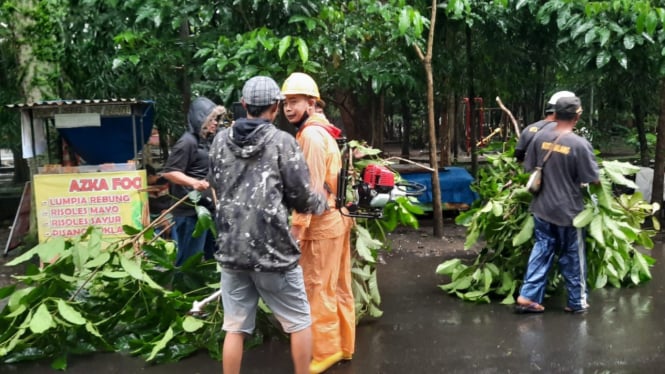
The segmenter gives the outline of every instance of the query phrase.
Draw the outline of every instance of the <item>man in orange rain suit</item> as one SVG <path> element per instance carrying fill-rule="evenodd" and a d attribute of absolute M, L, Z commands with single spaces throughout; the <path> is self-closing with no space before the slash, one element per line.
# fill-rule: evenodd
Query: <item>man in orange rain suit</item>
<path fill-rule="evenodd" d="M 310 373 L 321 373 L 339 361 L 351 359 L 355 349 L 355 319 L 354 300 L 351 288 L 350 235 L 353 220 L 341 214 L 339 210 L 333 208 L 318 216 L 294 213 L 292 217 L 292 230 L 294 237 L 300 241 L 301 255 L 300 263 L 304 273 L 305 285 L 311 309 L 313 342 L 313 356 L 310 368 Z M 287 120 L 297 128 L 296 139 L 302 150 L 310 171 L 313 189 L 323 187 L 329 192 L 328 205 L 334 208 L 338 184 L 337 180 L 342 164 L 340 151 L 335 139 L 341 135 L 341 130 L 328 122 L 324 115 L 315 112 L 316 101 L 320 99 L 318 87 L 314 80 L 308 75 L 303 73 L 292 73 L 282 85 L 282 93 L 285 97 L 283 109 Z"/>

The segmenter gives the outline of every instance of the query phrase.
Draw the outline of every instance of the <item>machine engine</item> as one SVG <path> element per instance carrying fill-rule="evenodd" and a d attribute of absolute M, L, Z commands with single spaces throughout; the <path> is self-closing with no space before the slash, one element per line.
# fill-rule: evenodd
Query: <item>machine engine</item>
<path fill-rule="evenodd" d="M 396 173 L 384 165 L 376 164 L 368 164 L 355 179 L 349 172 L 350 165 L 353 165 L 351 152 L 345 138 L 338 139 L 338 144 L 342 150 L 343 165 L 338 177 L 338 187 L 336 199 L 336 207 L 344 214 L 352 217 L 367 218 L 381 218 L 386 205 L 400 196 L 417 196 L 423 193 L 426 189 L 423 185 L 411 182 L 395 182 Z M 349 184 L 351 188 L 347 191 Z"/>

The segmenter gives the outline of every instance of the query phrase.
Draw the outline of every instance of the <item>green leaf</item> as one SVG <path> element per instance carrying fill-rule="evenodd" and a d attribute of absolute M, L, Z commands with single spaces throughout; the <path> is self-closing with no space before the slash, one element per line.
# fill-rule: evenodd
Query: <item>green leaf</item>
<path fill-rule="evenodd" d="M 488 293 L 490 291 L 491 285 L 493 281 L 493 277 L 491 271 L 486 267 L 484 268 L 483 269 L 483 282 L 484 280 L 483 291 L 484 293 Z"/>
<path fill-rule="evenodd" d="M 8 304 L 9 310 L 14 311 L 21 303 L 24 297 L 25 296 L 31 293 L 36 288 L 31 286 L 16 290 L 9 298 L 8 300 Z"/>
<path fill-rule="evenodd" d="M 112 255 L 108 252 L 101 252 L 101 253 L 84 264 L 85 269 L 86 268 L 96 268 L 101 266 L 105 264 L 110 260 L 111 256 Z"/>
<path fill-rule="evenodd" d="M 187 332 L 193 332 L 197 331 L 202 328 L 204 324 L 200 319 L 190 316 L 186 316 L 182 324 L 183 330 Z"/>
<path fill-rule="evenodd" d="M 453 270 L 459 266 L 461 263 L 462 265 L 461 259 L 457 258 L 449 260 L 448 260 L 438 265 L 435 273 L 439 275 L 447 275 L 452 274 Z"/>
<path fill-rule="evenodd" d="M 103 338 L 103 337 L 95 326 L 92 322 L 87 322 L 85 326 L 86 326 L 86 331 L 87 331 L 91 334 L 101 339 Z"/>
<path fill-rule="evenodd" d="M 305 40 L 299 37 L 296 41 L 297 46 L 299 55 L 302 63 L 305 64 L 309 59 L 309 50 L 307 44 Z"/>
<path fill-rule="evenodd" d="M 594 216 L 594 211 L 593 207 L 588 207 L 585 209 L 576 216 L 573 220 L 573 226 L 577 228 L 584 228 L 590 223 Z"/>
<path fill-rule="evenodd" d="M 492 213 L 493 215 L 498 217 L 503 215 L 503 205 L 498 202 L 495 202 L 492 207 Z"/>
<path fill-rule="evenodd" d="M 67 321 L 73 324 L 78 325 L 83 325 L 88 322 L 78 311 L 69 305 L 62 299 L 57 299 L 57 305 L 59 314 Z"/>
<path fill-rule="evenodd" d="M 206 230 L 211 230 L 214 236 L 216 236 L 216 230 L 214 222 L 211 214 L 209 210 L 203 206 L 197 205 L 195 209 L 197 215 L 197 219 L 194 230 L 191 237 L 197 238 L 201 236 Z"/>
<path fill-rule="evenodd" d="M 367 269 L 357 267 L 353 267 L 351 270 L 351 273 L 356 275 L 362 279 L 364 280 L 369 279 L 369 278 L 371 274 Z"/>
<path fill-rule="evenodd" d="M 603 233 L 602 224 L 603 220 L 601 215 L 596 215 L 592 220 L 589 229 L 590 234 L 601 246 L 605 246 L 604 234 Z"/>
<path fill-rule="evenodd" d="M 516 301 L 512 293 L 507 295 L 501 302 L 501 304 L 506 305 L 510 305 L 515 304 Z"/>
<path fill-rule="evenodd" d="M 613 52 L 613 56 L 617 61 L 624 69 L 628 69 L 628 58 L 624 51 L 622 50 L 616 50 L 614 51 Z"/>
<path fill-rule="evenodd" d="M 369 305 L 369 309 L 368 311 L 370 316 L 374 318 L 379 318 L 383 315 L 383 311 L 373 304 L 371 304 Z"/>
<path fill-rule="evenodd" d="M 282 59 L 287 49 L 290 47 L 291 43 L 291 36 L 286 36 L 281 39 L 279 43 L 278 54 L 279 58 Z"/>
<path fill-rule="evenodd" d="M 624 47 L 626 50 L 630 50 L 634 48 L 635 44 L 635 37 L 632 35 L 628 34 L 624 36 L 623 43 Z"/>
<path fill-rule="evenodd" d="M 611 55 L 609 52 L 605 51 L 600 51 L 596 57 L 596 66 L 598 69 L 602 68 L 609 63 L 611 59 Z"/>
<path fill-rule="evenodd" d="M 20 264 L 33 258 L 35 254 L 38 254 L 43 262 L 42 253 L 46 256 L 50 256 L 47 261 L 49 261 L 53 258 L 53 254 L 57 253 L 61 253 L 64 249 L 65 245 L 65 240 L 61 237 L 56 237 L 51 240 L 40 244 L 27 251 L 6 264 L 8 266 L 14 266 Z"/>
<path fill-rule="evenodd" d="M 22 341 L 22 338 L 26 331 L 27 330 L 23 328 L 19 328 L 8 343 L 0 346 L 0 357 L 4 357 L 8 355 L 15 348 L 18 343 Z"/>
<path fill-rule="evenodd" d="M 512 244 L 514 247 L 518 247 L 530 240 L 533 236 L 534 228 L 535 223 L 533 217 L 529 214 L 525 220 L 524 220 L 522 228 L 518 234 L 513 238 Z"/>
<path fill-rule="evenodd" d="M 605 273 L 601 273 L 596 279 L 594 286 L 594 288 L 598 289 L 603 288 L 606 286 L 608 279 L 606 274 Z"/>
<path fill-rule="evenodd" d="M 174 336 L 173 330 L 170 326 L 162 338 L 153 348 L 150 354 L 146 360 L 148 361 L 152 361 L 161 350 L 164 349 L 169 342 Z"/>
<path fill-rule="evenodd" d="M 125 271 L 113 271 L 105 270 L 100 273 L 101 276 L 113 279 L 120 279 L 129 276 L 129 274 Z"/>
<path fill-rule="evenodd" d="M 189 192 L 188 195 L 189 200 L 195 204 L 198 204 L 201 199 L 202 195 L 200 191 L 196 190 L 193 190 Z"/>
<path fill-rule="evenodd" d="M 21 315 L 22 314 L 27 310 L 27 308 L 25 304 L 19 304 L 12 312 L 6 315 L 7 318 L 14 318 Z"/>
<path fill-rule="evenodd" d="M 610 39 L 611 35 L 611 31 L 605 28 L 601 28 L 597 30 L 597 31 L 600 38 L 600 43 L 601 47 L 604 47 Z"/>
<path fill-rule="evenodd" d="M 463 298 L 470 301 L 488 301 L 488 299 L 484 296 L 487 294 L 483 291 L 478 290 L 474 290 L 463 294 Z"/>
<path fill-rule="evenodd" d="M 371 276 L 368 282 L 369 292 L 372 301 L 375 305 L 379 305 L 381 302 L 381 297 L 380 295 L 378 283 L 376 271 L 373 271 Z"/>
<path fill-rule="evenodd" d="M 35 334 L 39 334 L 44 332 L 53 327 L 54 322 L 52 317 L 45 304 L 41 303 L 38 307 L 35 313 L 30 320 L 29 325 L 30 330 Z"/>
<path fill-rule="evenodd" d="M 0 300 L 5 298 L 10 295 L 15 291 L 16 287 L 15 283 L 11 285 L 0 288 Z"/>
<path fill-rule="evenodd" d="M 66 356 L 58 356 L 51 364 L 51 368 L 55 370 L 63 371 L 66 370 L 67 366 L 67 360 Z"/>
<path fill-rule="evenodd" d="M 120 256 L 120 260 L 122 268 L 132 277 L 138 280 L 144 280 L 144 273 L 141 268 L 140 261 L 135 261 L 124 256 Z"/>
<path fill-rule="evenodd" d="M 596 37 L 596 32 L 594 28 L 590 29 L 585 33 L 585 37 L 584 44 L 589 45 L 590 45 L 594 42 Z"/>
<path fill-rule="evenodd" d="M 384 244 L 378 240 L 373 238 L 367 229 L 357 224 L 356 228 L 356 232 L 357 236 L 355 244 L 355 248 L 358 254 L 365 261 L 372 263 L 376 261 L 372 253 L 371 249 L 376 249 L 380 248 Z"/>
<path fill-rule="evenodd" d="M 408 29 L 410 25 L 410 18 L 408 12 L 406 8 L 403 8 L 400 13 L 399 15 L 398 30 L 400 35 L 404 35 Z"/>

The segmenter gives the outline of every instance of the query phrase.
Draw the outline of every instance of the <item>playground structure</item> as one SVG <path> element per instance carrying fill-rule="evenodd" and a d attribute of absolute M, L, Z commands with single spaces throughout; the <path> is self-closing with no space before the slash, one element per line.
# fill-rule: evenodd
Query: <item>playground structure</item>
<path fill-rule="evenodd" d="M 482 97 L 477 97 L 473 98 L 474 122 L 472 125 L 471 100 L 467 97 L 461 101 L 464 107 L 465 151 L 470 154 L 472 146 L 472 141 L 476 141 L 476 147 L 486 147 L 497 135 L 501 135 L 502 140 L 506 140 L 512 130 L 508 121 L 506 121 L 506 116 L 502 108 L 498 107 L 485 107 L 484 101 Z M 472 139 L 472 126 L 477 126 L 477 139 Z"/>

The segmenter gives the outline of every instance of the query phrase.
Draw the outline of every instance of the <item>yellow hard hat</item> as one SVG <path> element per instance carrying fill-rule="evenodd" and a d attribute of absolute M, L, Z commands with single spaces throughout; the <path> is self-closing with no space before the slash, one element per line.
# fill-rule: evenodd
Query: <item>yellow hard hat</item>
<path fill-rule="evenodd" d="M 296 95 L 300 94 L 310 96 L 320 100 L 320 96 L 317 84 L 312 77 L 304 73 L 295 72 L 290 75 L 284 82 L 281 90 L 283 95 Z"/>

